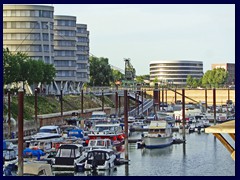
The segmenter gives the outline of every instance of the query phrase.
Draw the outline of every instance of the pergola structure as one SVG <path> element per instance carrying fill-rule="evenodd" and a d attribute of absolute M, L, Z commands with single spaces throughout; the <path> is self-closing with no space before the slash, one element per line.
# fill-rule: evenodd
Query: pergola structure
<path fill-rule="evenodd" d="M 221 124 L 216 124 L 218 125 L 211 126 L 205 129 L 205 133 L 212 133 L 226 148 L 230 153 L 233 160 L 235 161 L 235 148 L 221 135 L 224 133 L 226 133 L 230 135 L 230 136 L 234 141 L 235 143 L 235 120 L 230 121 L 226 122 L 225 122 Z"/>

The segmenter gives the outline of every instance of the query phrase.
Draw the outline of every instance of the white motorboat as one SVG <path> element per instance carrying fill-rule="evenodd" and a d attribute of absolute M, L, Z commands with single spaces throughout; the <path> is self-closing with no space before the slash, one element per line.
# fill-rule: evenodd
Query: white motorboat
<path fill-rule="evenodd" d="M 86 149 L 84 150 L 90 151 L 88 150 L 99 149 L 112 149 L 113 147 L 111 143 L 111 140 L 109 139 L 90 139 L 88 143 L 88 146 L 84 148 Z"/>
<path fill-rule="evenodd" d="M 53 162 L 53 166 L 52 164 L 53 169 L 57 171 L 58 170 L 76 170 L 76 167 L 78 163 L 81 163 L 85 161 L 86 159 L 86 155 L 84 151 L 83 150 L 83 146 L 80 144 L 62 144 L 59 148 Z"/>
<path fill-rule="evenodd" d="M 116 156 L 113 150 L 111 149 L 94 149 L 87 152 L 87 158 L 85 162 L 84 169 L 87 170 L 105 170 L 110 169 L 115 167 Z"/>
<path fill-rule="evenodd" d="M 33 135 L 31 138 L 34 140 L 52 139 L 62 137 L 61 131 L 59 126 L 42 126 L 37 134 Z"/>
<path fill-rule="evenodd" d="M 173 142 L 172 132 L 172 128 L 171 125 L 168 124 L 167 121 L 163 120 L 158 120 L 160 121 L 151 121 L 148 131 L 149 132 L 145 132 L 141 135 L 143 136 L 142 139 L 145 147 L 148 148 L 160 148 L 168 146 L 172 144 Z"/>

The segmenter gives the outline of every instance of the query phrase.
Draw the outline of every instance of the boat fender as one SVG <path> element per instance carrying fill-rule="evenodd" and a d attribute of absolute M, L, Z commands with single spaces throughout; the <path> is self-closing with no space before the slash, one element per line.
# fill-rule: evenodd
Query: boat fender
<path fill-rule="evenodd" d="M 158 137 L 162 137 L 159 133 L 158 136 Z"/>

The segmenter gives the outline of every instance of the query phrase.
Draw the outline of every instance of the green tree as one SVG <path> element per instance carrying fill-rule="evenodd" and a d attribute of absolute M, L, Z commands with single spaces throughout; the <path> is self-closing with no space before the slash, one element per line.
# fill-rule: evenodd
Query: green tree
<path fill-rule="evenodd" d="M 112 70 L 113 81 L 112 84 L 115 84 L 116 81 L 120 81 L 124 79 L 124 74 L 117 70 L 113 69 Z"/>
<path fill-rule="evenodd" d="M 154 84 L 159 82 L 158 77 L 155 77 L 153 81 Z"/>
<path fill-rule="evenodd" d="M 27 81 L 29 85 L 31 85 L 35 84 L 35 86 L 39 83 L 43 81 L 43 77 L 44 71 L 43 72 L 44 66 L 44 62 L 40 60 L 35 60 L 29 59 L 29 73 L 30 75 Z"/>
<path fill-rule="evenodd" d="M 43 69 L 43 78 L 41 83 L 43 84 L 44 83 L 49 84 L 54 81 L 54 79 L 56 76 L 56 70 L 53 64 L 44 64 Z"/>
<path fill-rule="evenodd" d="M 56 74 L 56 71 L 53 65 L 46 64 L 41 60 L 34 60 L 27 56 L 27 54 L 20 52 L 18 52 L 15 54 L 11 52 L 6 48 L 7 49 L 3 49 L 4 54 L 3 52 L 4 78 L 4 84 L 8 84 L 22 82 L 28 82 L 29 85 L 37 84 L 41 82 L 44 83 L 48 83 L 52 82 Z"/>
<path fill-rule="evenodd" d="M 108 59 L 106 58 L 101 57 L 99 58 L 91 56 L 90 59 L 90 82 L 89 84 L 93 86 L 109 86 L 111 81 L 112 83 L 114 79 L 113 78 L 111 67 L 108 62 Z"/>
<path fill-rule="evenodd" d="M 193 85 L 193 79 L 191 75 L 188 75 L 186 81 L 188 87 L 192 87 Z"/>
<path fill-rule="evenodd" d="M 142 84 L 144 84 L 144 77 L 142 76 L 136 76 L 136 82 Z"/>
<path fill-rule="evenodd" d="M 220 68 L 215 68 L 217 69 L 209 70 L 204 74 L 204 75 L 202 79 L 202 85 L 205 87 L 214 87 L 216 88 L 224 85 L 227 79 L 228 75 L 227 71 L 224 70 L 226 69 Z"/>
<path fill-rule="evenodd" d="M 17 55 L 13 55 L 8 49 L 8 48 L 4 49 L 3 50 L 3 74 L 4 84 L 9 84 L 13 82 L 17 82 L 18 76 L 19 76 L 20 68 L 19 64 L 17 62 Z"/>
<path fill-rule="evenodd" d="M 193 78 L 191 87 L 196 88 L 199 86 L 199 80 L 197 78 Z"/>

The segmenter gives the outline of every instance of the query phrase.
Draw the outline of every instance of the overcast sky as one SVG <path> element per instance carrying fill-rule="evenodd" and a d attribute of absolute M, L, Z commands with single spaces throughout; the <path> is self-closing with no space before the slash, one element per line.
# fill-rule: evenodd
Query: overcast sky
<path fill-rule="evenodd" d="M 90 53 L 98 57 L 104 57 L 109 59 L 109 63 L 124 70 L 124 58 L 130 58 L 132 64 L 136 70 L 137 75 L 149 74 L 149 64 L 151 61 L 166 60 L 190 60 L 203 61 L 203 68 L 204 72 L 211 69 L 211 64 L 218 63 L 235 63 L 235 4 L 218 4 L 192 5 L 178 4 L 174 5 L 170 4 L 166 5 L 162 4 L 48 4 L 54 6 L 54 15 L 69 15 L 77 17 L 77 23 L 87 24 L 88 29 L 90 32 Z"/>

